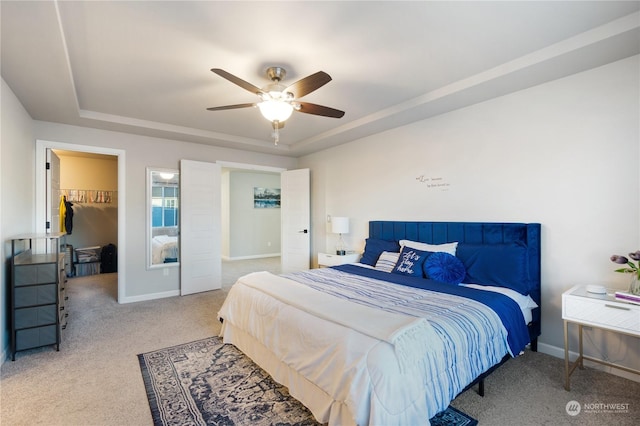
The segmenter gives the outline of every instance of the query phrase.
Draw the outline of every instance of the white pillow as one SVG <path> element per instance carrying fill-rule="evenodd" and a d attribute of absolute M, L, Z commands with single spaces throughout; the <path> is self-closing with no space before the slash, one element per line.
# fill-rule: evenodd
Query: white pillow
<path fill-rule="evenodd" d="M 425 251 L 436 252 L 445 252 L 455 256 L 457 248 L 458 242 L 447 243 L 434 245 L 435 244 L 430 244 L 408 240 L 400 240 L 399 243 L 401 246 L 401 248 L 405 246 L 419 250 Z"/>
<path fill-rule="evenodd" d="M 398 260 L 400 253 L 391 252 L 383 251 L 376 262 L 375 269 L 380 270 L 386 272 L 391 272 L 395 266 Z"/>
<path fill-rule="evenodd" d="M 500 293 L 505 295 L 517 302 L 521 309 L 532 309 L 538 307 L 537 303 L 528 295 L 524 295 L 514 290 L 503 287 L 492 286 L 488 286 L 476 284 L 459 284 L 468 287 L 483 290 L 491 291 Z"/>
<path fill-rule="evenodd" d="M 513 290 L 504 287 L 488 286 L 476 284 L 460 284 L 460 285 L 476 289 L 496 292 L 508 296 L 518 304 L 524 316 L 526 325 L 532 321 L 532 309 L 539 307 L 534 300 L 528 295 L 523 295 Z"/>

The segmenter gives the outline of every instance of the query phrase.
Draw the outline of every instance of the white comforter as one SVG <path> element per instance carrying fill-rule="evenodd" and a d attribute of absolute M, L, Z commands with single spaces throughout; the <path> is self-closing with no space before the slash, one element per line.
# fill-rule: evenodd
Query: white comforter
<path fill-rule="evenodd" d="M 452 344 L 466 337 L 443 338 L 443 329 L 448 327 L 437 322 L 439 333 L 423 318 L 386 311 L 355 303 L 315 290 L 286 278 L 261 272 L 242 277 L 231 289 L 219 313 L 219 317 L 224 319 L 221 335 L 226 343 L 233 343 L 250 356 L 278 381 L 289 387 L 290 394 L 305 404 L 319 421 L 335 425 L 412 425 L 429 424 L 428 419 L 446 407 L 451 399 L 476 375 L 492 365 L 505 353 L 504 345 L 497 344 L 495 352 L 487 361 L 475 359 L 471 362 L 466 358 L 469 344 Z M 452 309 L 477 311 L 475 302 L 453 296 Z M 478 316 L 477 322 L 492 322 L 485 316 Z M 469 371 L 457 364 L 473 364 Z M 416 298 L 422 303 L 423 295 Z M 456 334 L 454 329 L 445 332 Z"/>

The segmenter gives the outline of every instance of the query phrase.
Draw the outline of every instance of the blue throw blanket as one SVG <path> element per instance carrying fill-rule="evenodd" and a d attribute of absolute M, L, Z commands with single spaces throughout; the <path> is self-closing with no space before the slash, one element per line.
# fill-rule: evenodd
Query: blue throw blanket
<path fill-rule="evenodd" d="M 508 343 L 511 355 L 516 357 L 530 342 L 530 336 L 521 311 L 517 303 L 510 298 L 499 293 L 484 291 L 462 286 L 454 285 L 423 278 L 385 272 L 373 269 L 348 264 L 334 267 L 334 269 L 349 273 L 411 287 L 451 294 L 471 299 L 481 303 L 492 309 L 500 318 L 508 334 Z"/>

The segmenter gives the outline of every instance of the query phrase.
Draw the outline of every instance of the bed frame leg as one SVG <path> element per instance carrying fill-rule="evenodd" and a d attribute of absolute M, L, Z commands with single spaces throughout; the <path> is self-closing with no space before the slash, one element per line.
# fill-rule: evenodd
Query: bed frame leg
<path fill-rule="evenodd" d="M 483 379 L 479 381 L 479 383 L 478 392 L 481 397 L 484 397 L 484 379 Z"/>
<path fill-rule="evenodd" d="M 531 349 L 533 352 L 537 352 L 537 347 L 538 339 L 536 338 L 531 341 Z"/>

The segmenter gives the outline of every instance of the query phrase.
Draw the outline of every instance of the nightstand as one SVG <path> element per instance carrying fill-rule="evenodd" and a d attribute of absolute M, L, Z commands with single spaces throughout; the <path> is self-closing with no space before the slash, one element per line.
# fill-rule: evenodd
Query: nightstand
<path fill-rule="evenodd" d="M 341 255 L 322 253 L 318 253 L 318 267 L 328 267 L 357 262 L 360 258 L 361 254 L 359 253 L 352 253 L 349 252 L 345 255 Z"/>
<path fill-rule="evenodd" d="M 620 301 L 614 297 L 615 290 L 608 289 L 606 294 L 598 294 L 586 292 L 586 287 L 576 286 L 566 291 L 562 296 L 562 317 L 564 321 L 565 371 L 565 389 L 570 391 L 570 376 L 576 367 L 583 368 L 583 361 L 587 360 L 640 375 L 640 371 L 583 355 L 583 343 L 582 334 L 584 325 L 623 334 L 640 337 L 640 305 Z M 569 323 L 575 323 L 578 327 L 579 351 L 579 357 L 570 366 L 569 357 L 568 328 Z"/>

